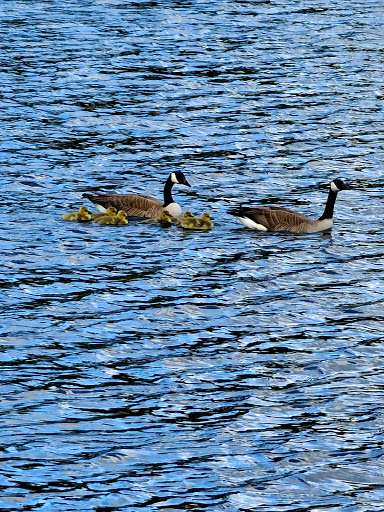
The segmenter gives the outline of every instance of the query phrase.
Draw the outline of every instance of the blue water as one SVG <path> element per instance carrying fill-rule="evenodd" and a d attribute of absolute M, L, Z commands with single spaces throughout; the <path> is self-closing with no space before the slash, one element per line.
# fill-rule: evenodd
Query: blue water
<path fill-rule="evenodd" d="M 373 512 L 384 510 L 383 385 L 383 299 L 383 161 L 384 157 L 383 94 L 384 4 L 380 1 L 275 0 L 263 1 L 26 1 L 6 0 L 1 13 L 0 120 L 2 201 L 0 219 L 1 295 L 0 509 L 8 511 L 93 512 L 139 511 Z M 145 192 L 161 198 L 164 181 L 173 170 L 182 170 L 193 187 L 174 187 L 174 196 L 185 210 L 211 212 L 215 227 L 209 232 L 187 232 L 175 226 L 165 228 L 132 220 L 128 226 L 116 227 L 64 222 L 61 215 L 86 203 L 81 193 L 100 190 Z M 333 232 L 304 235 L 250 232 L 225 212 L 239 203 L 283 205 L 317 218 L 322 212 L 331 178 L 346 179 L 352 189 L 338 194 Z"/>

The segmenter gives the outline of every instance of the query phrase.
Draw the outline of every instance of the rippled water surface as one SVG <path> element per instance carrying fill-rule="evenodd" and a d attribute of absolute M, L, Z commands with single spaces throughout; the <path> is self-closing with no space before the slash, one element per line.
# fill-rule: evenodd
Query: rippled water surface
<path fill-rule="evenodd" d="M 374 512 L 384 510 L 383 389 L 383 298 L 383 222 L 384 148 L 383 101 L 384 3 L 380 0 L 159 1 L 85 0 L 5 0 L 1 16 L 1 232 L 0 509 L 10 511 L 170 511 L 179 510 L 291 512 L 320 511 Z M 174 187 L 174 195 L 185 210 L 212 212 L 215 227 L 209 232 L 186 232 L 175 226 L 164 228 L 134 220 L 122 227 L 63 222 L 61 215 L 84 204 L 81 193 L 100 190 L 140 191 L 161 197 L 164 180 L 173 170 L 182 170 L 193 187 Z M 250 232 L 225 212 L 238 203 L 281 204 L 315 217 L 321 215 L 331 177 L 343 177 L 352 189 L 339 194 L 333 232 L 307 235 Z"/>

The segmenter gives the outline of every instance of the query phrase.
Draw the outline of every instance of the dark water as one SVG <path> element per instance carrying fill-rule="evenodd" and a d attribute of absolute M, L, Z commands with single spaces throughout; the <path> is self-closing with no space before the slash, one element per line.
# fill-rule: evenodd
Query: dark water
<path fill-rule="evenodd" d="M 376 0 L 264 1 L 10 1 L 3 1 L 1 19 L 1 253 L 1 413 L 0 509 L 10 511 L 221 511 L 370 512 L 384 510 L 383 386 L 383 298 L 383 166 L 384 150 L 383 101 L 384 3 Z M 169 172 L 182 169 L 193 188 L 175 187 L 175 195 L 185 210 L 212 212 L 215 226 L 208 234 L 133 222 L 124 228 L 62 222 L 61 214 L 84 204 L 80 193 L 93 190 L 144 191 L 159 196 Z M 333 233 L 298 236 L 284 233 L 260 234 L 246 230 L 225 212 L 230 206 L 243 202 L 282 204 L 313 216 L 321 214 L 331 177 L 344 177 L 353 189 L 339 194 Z"/>

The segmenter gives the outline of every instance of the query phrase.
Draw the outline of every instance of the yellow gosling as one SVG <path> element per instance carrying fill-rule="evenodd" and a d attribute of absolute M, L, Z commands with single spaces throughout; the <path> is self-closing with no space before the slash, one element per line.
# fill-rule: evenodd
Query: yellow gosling
<path fill-rule="evenodd" d="M 187 229 L 196 229 L 198 221 L 198 219 L 194 217 L 181 217 L 179 220 L 179 225 L 184 228 Z"/>
<path fill-rule="evenodd" d="M 106 216 L 113 216 L 117 215 L 117 211 L 116 208 L 112 207 L 109 207 L 106 212 L 100 213 L 101 212 L 91 214 L 92 220 L 95 220 L 101 217 Z"/>
<path fill-rule="evenodd" d="M 159 222 L 161 224 L 165 226 L 170 225 L 172 222 L 172 218 L 170 214 L 166 211 L 163 211 L 160 217 Z"/>
<path fill-rule="evenodd" d="M 204 229 L 209 230 L 207 229 L 212 229 L 213 225 L 212 221 L 211 220 L 211 215 L 208 213 L 203 213 L 199 220 L 198 221 L 198 225 L 199 229 Z"/>
<path fill-rule="evenodd" d="M 92 220 L 92 218 L 88 208 L 84 206 L 83 206 L 76 212 L 70 212 L 66 214 L 62 215 L 62 219 L 68 221 L 73 221 L 84 222 Z"/>
<path fill-rule="evenodd" d="M 181 217 L 171 217 L 171 220 L 174 222 L 181 224 L 182 220 L 186 219 L 190 219 L 195 217 L 194 216 L 190 211 L 186 211 Z"/>
<path fill-rule="evenodd" d="M 167 225 L 171 224 L 173 219 L 169 213 L 167 211 L 163 210 L 163 211 L 160 216 L 161 217 L 153 217 L 145 220 L 142 222 L 146 223 L 150 222 L 159 223 L 163 225 Z"/>
<path fill-rule="evenodd" d="M 120 210 L 116 215 L 110 216 L 112 215 L 107 215 L 100 217 L 96 219 L 96 222 L 100 224 L 115 225 L 124 225 L 128 224 L 127 215 L 127 214 L 124 210 Z"/>
<path fill-rule="evenodd" d="M 186 229 L 190 229 L 207 230 L 212 228 L 213 224 L 211 220 L 211 214 L 205 213 L 199 218 L 193 217 L 182 217 L 180 220 L 180 226 Z"/>

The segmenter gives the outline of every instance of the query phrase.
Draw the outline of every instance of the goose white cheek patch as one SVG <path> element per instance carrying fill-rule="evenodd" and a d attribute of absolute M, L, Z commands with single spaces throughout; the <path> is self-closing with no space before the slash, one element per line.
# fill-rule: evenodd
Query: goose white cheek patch
<path fill-rule="evenodd" d="M 340 191 L 337 187 L 334 182 L 331 182 L 331 190 L 334 192 L 338 192 Z"/>

